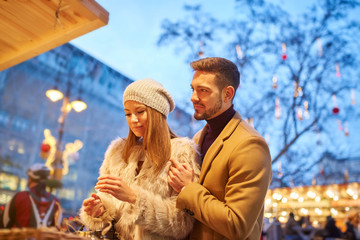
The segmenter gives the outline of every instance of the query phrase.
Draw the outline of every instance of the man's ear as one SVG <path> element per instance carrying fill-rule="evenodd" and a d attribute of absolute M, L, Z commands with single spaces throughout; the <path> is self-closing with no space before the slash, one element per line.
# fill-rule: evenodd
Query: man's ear
<path fill-rule="evenodd" d="M 228 86 L 224 88 L 223 91 L 224 101 L 225 103 L 230 102 L 231 102 L 234 96 L 235 92 L 234 88 L 232 86 Z"/>

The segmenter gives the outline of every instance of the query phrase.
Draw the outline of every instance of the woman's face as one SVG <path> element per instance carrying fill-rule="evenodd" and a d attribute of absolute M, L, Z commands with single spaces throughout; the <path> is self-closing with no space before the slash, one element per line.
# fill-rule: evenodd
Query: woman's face
<path fill-rule="evenodd" d="M 143 137 L 146 131 L 147 127 L 148 118 L 146 110 L 147 107 L 143 104 L 135 101 L 129 100 L 130 101 L 126 101 L 124 105 L 125 109 L 124 110 L 126 115 L 126 119 L 130 129 L 137 137 Z"/>

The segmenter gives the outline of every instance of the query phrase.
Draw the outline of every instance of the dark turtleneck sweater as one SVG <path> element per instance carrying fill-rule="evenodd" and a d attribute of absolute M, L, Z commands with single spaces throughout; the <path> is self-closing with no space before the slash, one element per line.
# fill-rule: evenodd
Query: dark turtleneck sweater
<path fill-rule="evenodd" d="M 201 147 L 201 157 L 203 161 L 203 159 L 206 153 L 210 147 L 225 127 L 235 114 L 235 111 L 232 104 L 232 106 L 224 112 L 218 116 L 212 119 L 207 120 L 206 119 L 208 128 Z"/>

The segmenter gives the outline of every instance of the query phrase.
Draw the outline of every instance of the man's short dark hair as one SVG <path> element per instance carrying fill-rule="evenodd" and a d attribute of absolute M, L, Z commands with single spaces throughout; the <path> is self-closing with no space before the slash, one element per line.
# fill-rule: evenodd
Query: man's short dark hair
<path fill-rule="evenodd" d="M 232 62 L 226 59 L 218 57 L 210 57 L 208 58 L 204 58 L 190 63 L 191 67 L 196 71 L 202 71 L 212 73 L 216 75 L 217 84 L 220 90 L 228 86 L 233 86 L 235 93 L 240 83 L 240 74 L 236 65 Z"/>

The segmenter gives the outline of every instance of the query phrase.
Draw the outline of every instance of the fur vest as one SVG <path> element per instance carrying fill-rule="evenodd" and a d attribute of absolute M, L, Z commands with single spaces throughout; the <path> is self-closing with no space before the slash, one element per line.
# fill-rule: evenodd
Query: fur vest
<path fill-rule="evenodd" d="M 185 238 L 192 229 L 194 221 L 192 217 L 187 214 L 181 209 L 176 209 L 176 200 L 178 193 L 173 190 L 167 181 L 168 172 L 171 164 L 169 160 L 159 174 L 155 174 L 152 162 L 145 157 L 141 146 L 136 146 L 126 163 L 122 157 L 122 151 L 125 141 L 119 138 L 111 143 L 105 154 L 105 158 L 100 169 L 100 176 L 105 175 L 112 175 L 120 177 L 132 188 L 137 195 L 136 203 L 132 204 L 121 201 L 106 193 L 98 193 L 105 208 L 105 213 L 100 217 L 96 218 L 90 217 L 81 207 L 80 214 L 80 218 L 87 228 L 91 230 L 102 230 L 110 225 L 115 220 L 115 229 L 122 239 L 130 240 L 133 239 L 160 239 L 164 240 L 181 239 Z M 199 156 L 194 142 L 187 138 L 175 138 L 171 140 L 171 157 L 182 163 L 188 163 L 194 170 L 194 181 L 198 181 L 200 171 L 199 168 Z M 140 173 L 136 175 L 138 165 L 138 161 L 144 161 Z"/>

